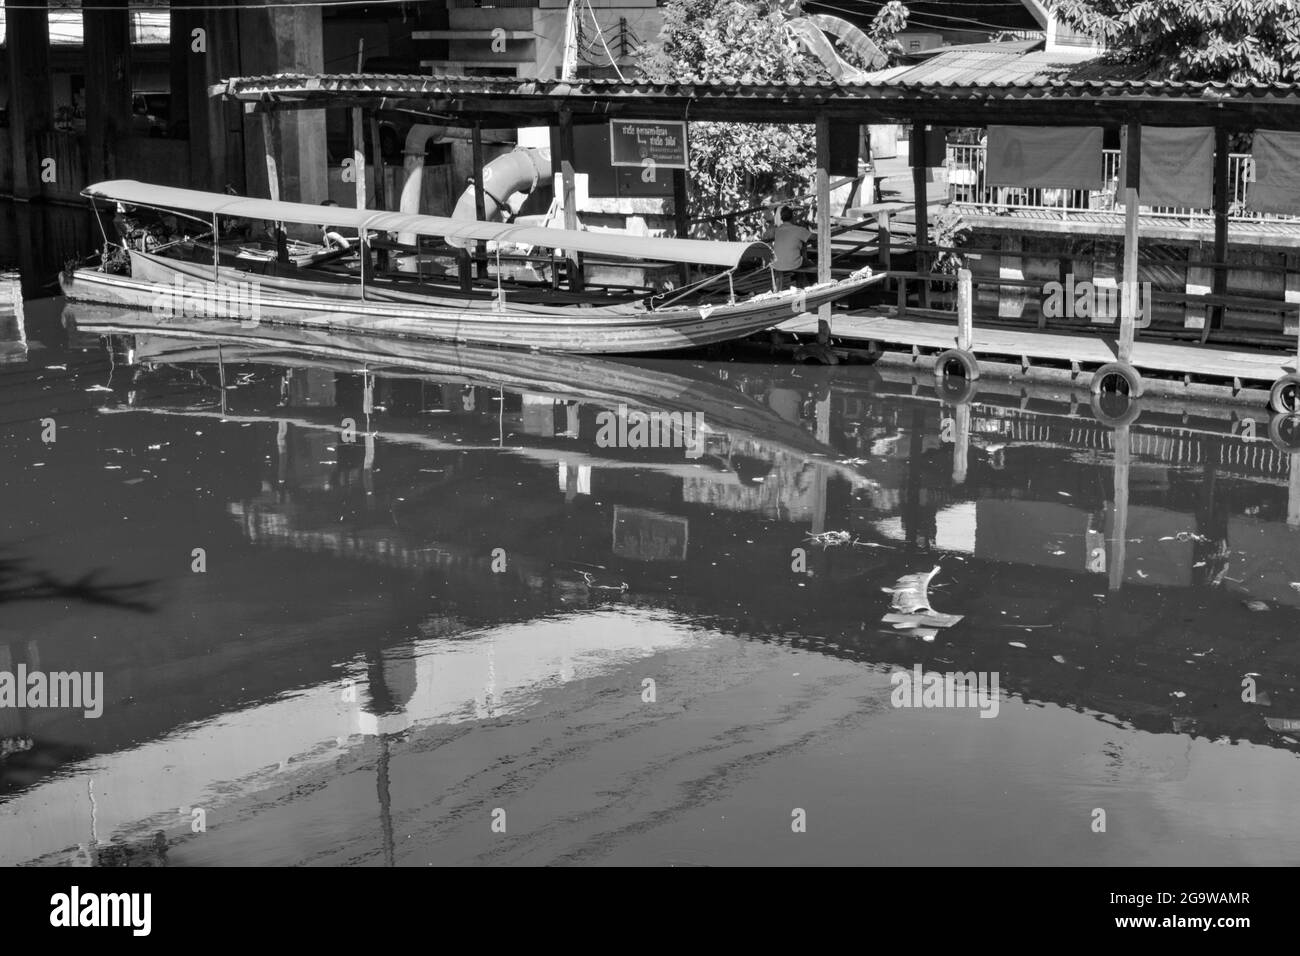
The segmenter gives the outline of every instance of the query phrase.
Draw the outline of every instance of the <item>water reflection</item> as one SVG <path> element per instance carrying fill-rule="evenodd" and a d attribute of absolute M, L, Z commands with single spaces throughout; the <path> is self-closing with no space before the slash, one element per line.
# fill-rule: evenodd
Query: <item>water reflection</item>
<path fill-rule="evenodd" d="M 1069 392 L 997 394 L 992 383 L 965 405 L 941 402 L 925 377 L 902 370 L 612 361 L 361 340 L 220 322 L 206 326 L 78 307 L 63 314 L 69 338 L 100 359 L 76 377 L 94 419 L 42 454 L 61 463 L 52 484 L 32 480 L 36 442 L 20 450 L 14 503 L 38 513 L 49 533 L 93 556 L 112 555 L 115 580 L 157 580 L 164 597 L 156 614 L 62 618 L 35 610 L 0 645 L 104 670 L 111 701 L 95 727 L 43 713 L 4 737 L 32 737 L 41 745 L 0 761 L 0 848 L 5 860 L 86 860 L 111 837 L 148 855 L 157 833 L 188 834 L 193 808 L 243 802 L 355 760 L 369 768 L 383 863 L 396 860 L 391 746 L 473 722 L 507 720 L 551 705 L 552 695 L 661 655 L 689 656 L 732 639 L 870 665 L 999 671 L 1007 694 L 1143 731 L 1294 749 L 1297 608 L 1300 604 L 1300 481 L 1295 452 L 1243 433 L 1223 409 L 1145 405 L 1140 421 L 1107 429 Z M 935 605 L 962 620 L 926 642 L 881 620 L 891 604 L 881 588 L 937 564 Z M 191 571 L 192 549 L 204 549 L 207 571 Z M 106 515 L 124 518 L 123 530 L 99 530 Z M 1253 702 L 1242 699 L 1246 676 L 1259 688 Z"/>

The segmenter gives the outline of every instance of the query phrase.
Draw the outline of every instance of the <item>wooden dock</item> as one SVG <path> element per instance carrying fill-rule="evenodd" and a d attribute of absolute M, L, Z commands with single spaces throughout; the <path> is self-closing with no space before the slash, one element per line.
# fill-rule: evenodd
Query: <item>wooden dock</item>
<path fill-rule="evenodd" d="M 1297 372 L 1297 355 L 1238 350 L 1220 347 L 1138 340 L 1133 345 L 1131 363 L 1140 370 L 1169 375 L 1210 379 L 1232 386 L 1232 381 L 1269 384 L 1288 372 Z M 1069 363 L 1081 370 L 1119 360 L 1116 336 L 1003 328 L 974 328 L 971 348 L 977 355 L 1007 360 L 1017 366 L 1031 368 L 1034 362 Z M 890 306 L 877 309 L 833 314 L 832 331 L 834 338 L 856 342 L 876 342 L 880 345 L 941 351 L 959 347 L 957 321 L 892 316 Z M 816 320 L 807 314 L 790 320 L 780 326 L 780 330 L 801 334 L 817 332 Z"/>

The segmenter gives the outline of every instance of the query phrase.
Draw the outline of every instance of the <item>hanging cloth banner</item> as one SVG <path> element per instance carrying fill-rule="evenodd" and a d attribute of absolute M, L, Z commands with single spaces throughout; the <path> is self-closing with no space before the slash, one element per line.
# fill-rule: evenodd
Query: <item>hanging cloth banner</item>
<path fill-rule="evenodd" d="M 1143 206 L 1166 206 L 1211 209 L 1213 204 L 1214 148 L 1214 129 L 1210 127 L 1170 128 L 1142 126 L 1140 136 L 1140 164 L 1139 201 Z M 1124 159 L 1127 155 L 1127 127 L 1121 130 L 1121 156 L 1119 184 L 1121 191 L 1126 185 Z"/>
<path fill-rule="evenodd" d="M 1084 189 L 1100 189 L 1103 184 L 1103 129 L 1099 127 L 1045 127 L 990 126 L 987 132 L 986 184 L 994 186 L 1043 187 L 1068 187 Z"/>
<path fill-rule="evenodd" d="M 1255 180 L 1248 185 L 1247 205 L 1255 211 L 1300 215 L 1300 133 L 1259 129 L 1255 134 L 1252 151 Z"/>

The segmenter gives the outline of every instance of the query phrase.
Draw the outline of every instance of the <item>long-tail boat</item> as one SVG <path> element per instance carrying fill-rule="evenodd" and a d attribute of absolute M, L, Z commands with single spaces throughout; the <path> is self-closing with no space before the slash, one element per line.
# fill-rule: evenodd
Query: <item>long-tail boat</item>
<path fill-rule="evenodd" d="M 834 281 L 773 292 L 767 276 L 772 250 L 763 243 L 661 238 L 257 199 L 121 180 L 95 184 L 82 191 L 99 212 L 101 202 L 114 205 L 120 214 L 145 210 L 196 226 L 165 242 L 126 244 L 106 232 L 99 265 L 65 270 L 59 282 L 68 300 L 152 310 L 160 314 L 235 319 L 351 333 L 365 333 L 561 352 L 623 354 L 681 349 L 738 339 L 850 295 L 882 278 L 865 269 Z M 676 263 L 712 271 L 681 289 L 611 292 L 557 289 L 560 264 L 582 255 L 638 262 Z M 421 263 L 422 246 L 392 240 L 413 235 L 440 240 L 433 250 L 462 265 L 457 276 L 436 277 L 375 266 L 377 254 L 412 252 Z M 336 251 L 306 244 L 304 255 L 289 256 L 286 224 L 355 235 Z M 552 263 L 551 281 L 512 282 L 503 260 Z M 470 247 L 489 248 L 486 265 L 496 264 L 495 277 L 475 280 L 469 269 Z M 237 222 L 268 224 L 269 243 L 236 233 Z"/>

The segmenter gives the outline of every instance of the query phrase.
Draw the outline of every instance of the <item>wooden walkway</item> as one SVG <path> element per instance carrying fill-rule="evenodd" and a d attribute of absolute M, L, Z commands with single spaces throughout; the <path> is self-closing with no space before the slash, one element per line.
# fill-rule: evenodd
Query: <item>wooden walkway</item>
<path fill-rule="evenodd" d="M 1271 383 L 1286 373 L 1298 370 L 1296 353 L 1244 351 L 1219 347 L 1143 341 L 1139 338 L 1133 346 L 1132 364 L 1143 371 L 1217 379 Z M 1080 366 L 1098 366 L 1116 360 L 1115 336 L 976 327 L 973 333 L 973 352 L 980 357 L 1004 357 L 1023 364 L 1024 359 L 1076 363 Z M 879 312 L 865 311 L 832 314 L 831 333 L 837 339 L 940 350 L 957 347 L 957 323 L 915 318 L 896 318 Z M 784 332 L 817 334 L 816 316 L 806 315 L 789 320 L 778 327 Z"/>

